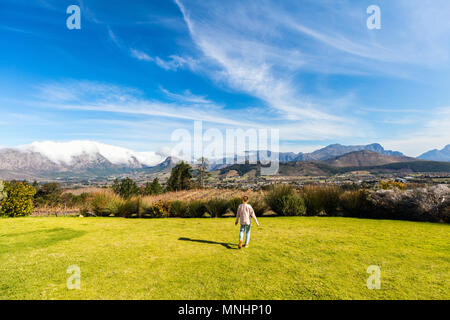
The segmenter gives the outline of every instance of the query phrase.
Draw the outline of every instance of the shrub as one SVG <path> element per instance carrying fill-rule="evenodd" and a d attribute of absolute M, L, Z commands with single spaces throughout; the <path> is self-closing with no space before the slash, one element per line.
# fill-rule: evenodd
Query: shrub
<path fill-rule="evenodd" d="M 170 210 L 170 215 L 174 217 L 189 217 L 189 207 L 187 203 L 182 201 L 177 200 L 172 202 L 171 201 Z"/>
<path fill-rule="evenodd" d="M 25 182 L 8 182 L 4 184 L 2 195 L 3 198 L 0 203 L 0 209 L 1 207 L 0 215 L 5 216 L 12 217 L 27 216 L 31 214 L 33 210 L 33 197 L 37 191 L 31 186 Z"/>
<path fill-rule="evenodd" d="M 370 194 L 368 198 L 371 205 L 371 210 L 367 212 L 366 217 L 375 218 L 394 219 L 435 222 L 446 221 L 448 212 L 450 189 L 447 185 L 439 185 L 430 187 L 402 191 L 397 189 L 389 190 L 379 190 Z"/>
<path fill-rule="evenodd" d="M 120 203 L 117 209 L 117 216 L 124 217 L 124 218 L 137 217 L 142 217 L 141 202 L 139 198 L 133 198 L 124 201 Z"/>
<path fill-rule="evenodd" d="M 405 183 L 389 180 L 386 181 L 380 180 L 379 184 L 380 184 L 381 189 L 385 190 L 396 189 L 402 190 L 406 190 L 407 186 Z"/>
<path fill-rule="evenodd" d="M 365 215 L 370 209 L 370 205 L 368 199 L 368 192 L 363 189 L 355 191 L 346 191 L 340 195 L 339 201 L 341 210 L 342 209 L 344 216 L 355 217 L 361 217 Z"/>
<path fill-rule="evenodd" d="M 305 215 L 306 211 L 306 210 L 303 199 L 297 196 L 293 195 L 286 195 L 288 196 L 283 196 L 280 200 L 281 207 L 281 211 L 276 213 L 278 213 L 284 216 L 298 216 Z"/>
<path fill-rule="evenodd" d="M 119 213 L 119 207 L 123 204 L 124 200 L 119 196 L 106 191 L 101 191 L 103 192 L 98 192 L 94 193 L 92 198 L 90 202 L 91 209 L 95 215 L 99 216 L 103 216 L 118 215 Z"/>
<path fill-rule="evenodd" d="M 263 215 L 267 210 L 268 209 L 266 204 L 263 198 L 262 197 L 258 197 L 256 198 L 250 199 L 249 203 L 252 207 L 254 210 L 256 216 L 259 217 Z"/>
<path fill-rule="evenodd" d="M 229 208 L 236 216 L 238 208 L 241 203 L 242 203 L 242 199 L 238 197 L 236 197 L 229 200 L 228 205 Z"/>
<path fill-rule="evenodd" d="M 311 185 L 309 186 L 305 186 L 302 191 L 302 195 L 305 202 L 306 209 L 307 215 L 311 216 L 320 214 L 323 211 L 330 216 L 336 215 L 339 204 L 339 200 L 341 191 L 337 186 L 328 185 L 320 186 Z"/>
<path fill-rule="evenodd" d="M 39 187 L 34 197 L 34 200 L 36 205 L 45 206 L 55 206 L 60 205 L 62 201 L 61 196 L 63 191 L 58 183 L 46 183 Z"/>
<path fill-rule="evenodd" d="M 150 207 L 144 209 L 144 214 L 148 214 L 149 215 L 153 218 L 158 218 L 169 217 L 170 215 L 170 211 L 171 203 L 160 200 L 151 205 Z"/>
<path fill-rule="evenodd" d="M 86 208 L 86 204 L 90 201 L 91 195 L 91 194 L 84 192 L 79 195 L 75 195 L 71 193 L 63 193 L 61 196 L 61 204 L 66 206 L 69 207 L 73 207 Z"/>
<path fill-rule="evenodd" d="M 220 217 L 226 214 L 228 209 L 228 201 L 224 199 L 218 198 L 214 198 L 206 202 L 206 208 L 209 214 L 213 217 Z"/>
<path fill-rule="evenodd" d="M 205 202 L 204 202 L 200 200 L 194 200 L 196 201 L 191 201 L 188 205 L 188 213 L 189 217 L 195 217 L 199 218 L 203 217 L 206 211 L 207 211 L 206 207 Z"/>
<path fill-rule="evenodd" d="M 139 194 L 139 189 L 136 183 L 130 178 L 126 178 L 121 181 L 117 179 L 115 180 L 113 185 L 112 188 L 114 192 L 115 193 L 125 199 L 128 199 L 135 195 Z"/>
<path fill-rule="evenodd" d="M 265 197 L 264 199 L 268 207 L 276 213 L 278 214 L 282 214 L 283 210 L 283 205 L 284 207 L 282 200 L 281 200 L 283 197 L 294 196 L 295 192 L 294 188 L 292 186 L 288 185 L 275 185 L 270 187 L 268 191 L 266 192 Z"/>

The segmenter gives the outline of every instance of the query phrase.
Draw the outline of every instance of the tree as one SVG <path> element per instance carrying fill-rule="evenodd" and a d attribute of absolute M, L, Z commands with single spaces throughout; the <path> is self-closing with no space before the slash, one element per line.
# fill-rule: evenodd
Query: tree
<path fill-rule="evenodd" d="M 2 201 L 7 196 L 6 192 L 4 190 L 5 186 L 3 182 L 3 181 L 0 180 L 0 205 Z M 0 207 L 0 213 L 1 211 L 1 205 Z"/>
<path fill-rule="evenodd" d="M 198 182 L 201 188 L 205 187 L 204 186 L 204 181 L 206 177 L 208 174 L 207 165 L 208 167 L 208 159 L 204 157 L 202 157 L 197 160 L 199 163 L 197 170 L 198 174 Z"/>
<path fill-rule="evenodd" d="M 38 192 L 40 188 L 40 184 L 35 180 L 32 184 L 33 188 L 37 191 L 35 192 Z"/>
<path fill-rule="evenodd" d="M 8 216 L 9 217 L 26 216 L 32 213 L 33 209 L 33 197 L 35 194 L 35 189 L 26 182 L 8 182 L 4 184 L 4 190 L 6 193 L 6 197 L 1 200 L 0 205 L 1 208 L 0 215 Z"/>
<path fill-rule="evenodd" d="M 151 186 L 153 194 L 161 194 L 163 191 L 163 189 L 159 182 L 158 178 L 154 178 L 153 183 L 152 181 Z"/>
<path fill-rule="evenodd" d="M 35 195 L 35 202 L 38 204 L 45 204 L 53 206 L 61 203 L 61 196 L 63 191 L 58 183 L 47 183 L 40 186 Z M 36 188 L 33 182 L 33 187 L 36 191 Z"/>
<path fill-rule="evenodd" d="M 163 191 L 163 189 L 159 182 L 158 178 L 154 178 L 154 179 L 151 183 L 149 182 L 146 183 L 144 188 L 143 193 L 145 195 L 157 195 L 162 193 Z"/>
<path fill-rule="evenodd" d="M 179 162 L 174 168 L 172 168 L 171 174 L 168 180 L 167 185 L 167 189 L 170 191 L 186 190 L 191 188 L 192 171 L 192 167 L 188 164 L 183 161 Z"/>
<path fill-rule="evenodd" d="M 117 178 L 116 178 L 113 183 L 112 188 L 114 192 L 114 193 L 119 194 L 120 194 L 120 180 Z"/>
<path fill-rule="evenodd" d="M 132 179 L 127 177 L 121 181 L 117 179 L 115 180 L 113 185 L 112 187 L 115 193 L 118 194 L 125 199 L 128 199 L 133 196 L 138 194 L 139 193 L 139 189 L 137 185 Z"/>

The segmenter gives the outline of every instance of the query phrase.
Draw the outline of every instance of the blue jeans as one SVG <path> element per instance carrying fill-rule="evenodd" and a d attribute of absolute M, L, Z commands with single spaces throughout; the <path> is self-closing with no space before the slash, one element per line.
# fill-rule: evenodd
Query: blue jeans
<path fill-rule="evenodd" d="M 246 237 L 245 245 L 248 245 L 250 238 L 251 225 L 241 225 L 240 230 L 239 237 L 239 241 L 243 241 L 244 235 L 244 231 L 246 235 Z"/>

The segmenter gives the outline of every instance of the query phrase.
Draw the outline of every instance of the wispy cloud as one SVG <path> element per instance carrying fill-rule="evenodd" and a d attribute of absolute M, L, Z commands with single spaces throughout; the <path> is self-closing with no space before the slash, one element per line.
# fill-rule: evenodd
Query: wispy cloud
<path fill-rule="evenodd" d="M 182 1 L 175 0 L 181 11 L 192 38 L 205 57 L 217 67 L 206 69 L 207 74 L 216 80 L 222 82 L 236 90 L 243 91 L 261 99 L 269 106 L 277 111 L 286 119 L 292 120 L 319 119 L 323 121 L 336 121 L 345 122 L 346 119 L 326 111 L 314 98 L 302 93 L 300 87 L 294 84 L 295 73 L 306 63 L 306 58 L 298 49 L 279 46 L 277 42 L 277 35 L 265 34 L 270 27 L 277 31 L 277 27 L 266 20 L 258 20 L 261 11 L 255 4 L 251 5 L 234 2 L 228 6 L 221 4 L 212 9 L 196 1 L 193 10 L 186 7 Z M 231 10 L 236 14 L 230 15 L 225 13 Z M 280 17 L 279 22 L 284 20 Z"/>
<path fill-rule="evenodd" d="M 108 84 L 86 81 L 67 81 L 64 83 L 51 83 L 38 86 L 38 92 L 35 96 L 40 99 L 33 104 L 35 105 L 63 109 L 109 112 L 128 114 L 136 114 L 188 120 L 200 120 L 218 124 L 247 127 L 256 125 L 249 121 L 237 120 L 232 117 L 227 117 L 226 112 L 219 106 L 213 104 L 201 97 L 193 95 L 188 91 L 183 95 L 174 94 L 166 90 L 166 93 L 178 101 L 172 102 L 160 101 L 152 99 L 148 99 L 144 98 L 142 93 L 137 89 Z M 210 107 L 205 110 L 205 107 Z"/>
<path fill-rule="evenodd" d="M 154 59 L 144 52 L 142 51 L 137 50 L 132 48 L 131 50 L 130 48 L 130 52 L 132 56 L 133 57 L 139 60 L 150 61 L 154 61 Z"/>

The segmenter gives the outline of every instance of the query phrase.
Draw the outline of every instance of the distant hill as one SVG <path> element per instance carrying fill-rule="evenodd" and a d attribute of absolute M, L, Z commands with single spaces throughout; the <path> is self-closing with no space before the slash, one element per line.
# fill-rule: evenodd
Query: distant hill
<path fill-rule="evenodd" d="M 450 172 L 450 163 L 446 162 L 424 161 L 413 158 L 403 156 L 399 157 L 383 155 L 375 152 L 364 150 L 347 153 L 347 154 L 323 161 L 295 161 L 279 162 L 279 168 L 278 175 L 285 176 L 327 176 L 354 171 L 369 171 L 373 173 L 390 173 L 395 172 L 402 173 L 425 172 Z M 230 170 L 237 173 L 241 176 L 253 170 L 259 175 L 261 166 L 260 164 L 236 164 L 220 170 L 219 174 L 223 176 L 227 175 Z"/>
<path fill-rule="evenodd" d="M 418 157 L 419 159 L 437 161 L 450 161 L 450 144 L 445 146 L 442 150 L 435 149 L 422 154 Z"/>
<path fill-rule="evenodd" d="M 319 161 L 331 159 L 351 152 L 365 150 L 375 152 L 383 155 L 399 157 L 405 156 L 400 152 L 396 151 L 386 150 L 378 143 L 372 143 L 374 144 L 362 145 L 350 145 L 332 144 L 325 147 L 317 150 L 310 153 L 306 153 L 298 152 L 300 153 L 288 152 L 279 152 L 279 162 L 304 161 Z M 269 157 L 272 153 L 269 151 L 255 151 L 247 153 L 247 158 L 250 157 L 250 154 L 256 155 L 257 159 L 260 159 L 263 152 L 268 154 Z M 243 155 L 240 159 L 240 163 L 244 163 L 245 158 Z M 216 169 L 226 167 L 223 165 L 220 167 L 215 167 Z M 233 162 L 228 159 L 227 163 Z"/>
<path fill-rule="evenodd" d="M 331 159 L 325 160 L 322 162 L 334 167 L 361 167 L 378 166 L 392 163 L 403 162 L 416 161 L 416 159 L 403 156 L 394 156 L 381 154 L 373 151 L 363 150 L 348 153 Z"/>
<path fill-rule="evenodd" d="M 347 146 L 339 144 L 332 144 L 328 146 L 310 153 L 301 154 L 294 160 L 301 161 L 326 160 L 352 152 L 364 150 L 371 151 L 384 155 L 391 156 L 399 156 L 397 157 L 405 156 L 400 152 L 396 151 L 386 150 L 378 143 L 366 145 L 359 145 Z"/>

